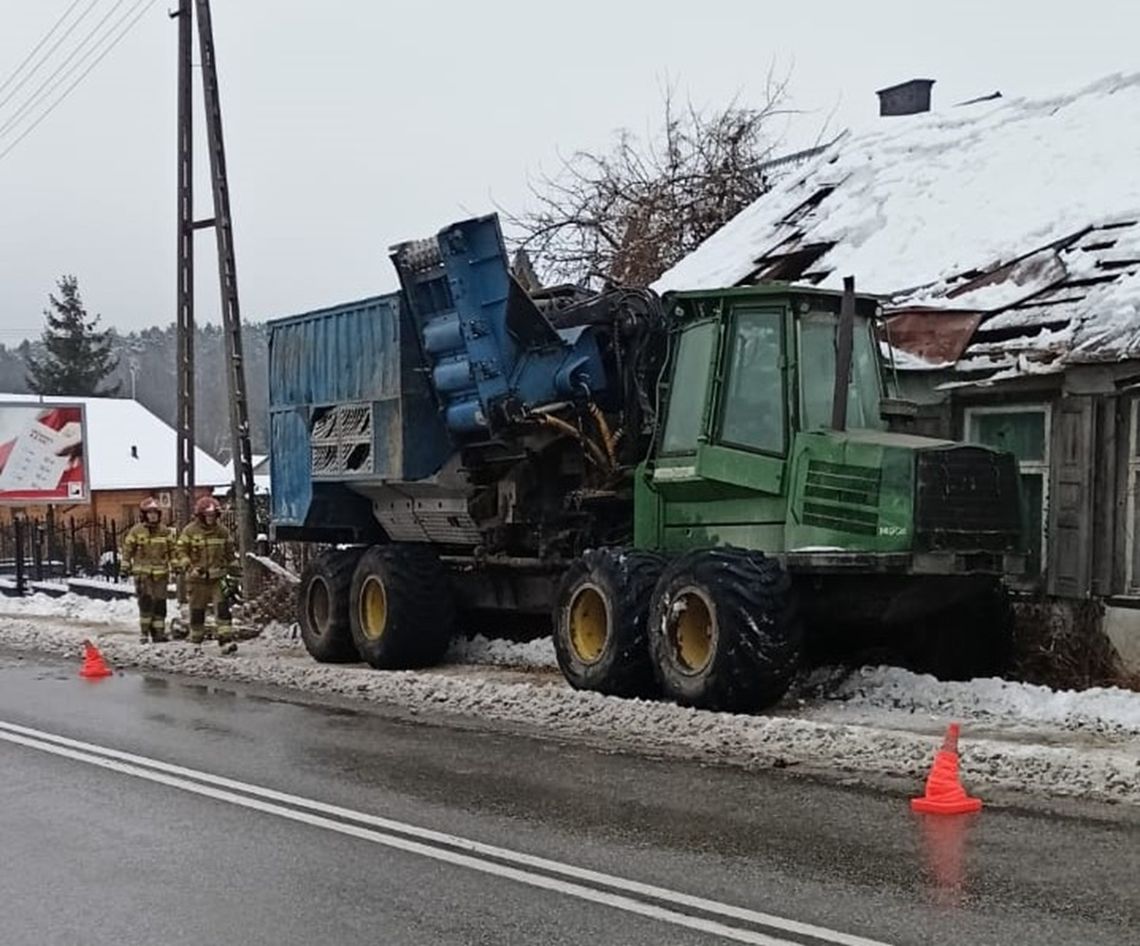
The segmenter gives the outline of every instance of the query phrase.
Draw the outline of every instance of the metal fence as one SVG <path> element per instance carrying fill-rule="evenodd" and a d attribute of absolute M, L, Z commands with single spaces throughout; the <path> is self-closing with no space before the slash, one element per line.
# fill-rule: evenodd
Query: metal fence
<path fill-rule="evenodd" d="M 100 578 L 119 583 L 119 551 L 124 534 L 134 523 L 134 516 L 122 521 L 111 518 L 60 517 L 49 514 L 43 518 L 19 517 L 0 524 L 0 576 L 35 582 L 61 581 L 72 578 Z M 306 543 L 271 543 L 258 541 L 256 552 L 299 574 L 322 548 Z M 268 531 L 268 510 L 259 503 L 258 528 L 264 533 Z M 222 523 L 233 532 L 235 526 L 233 509 L 223 508 Z"/>
<path fill-rule="evenodd" d="M 122 530 L 131 524 L 119 524 L 115 519 L 78 519 L 72 516 L 64 519 L 49 515 L 44 518 L 17 518 L 0 525 L 0 573 L 39 582 L 70 578 L 102 576 L 118 582 L 119 546 Z"/>

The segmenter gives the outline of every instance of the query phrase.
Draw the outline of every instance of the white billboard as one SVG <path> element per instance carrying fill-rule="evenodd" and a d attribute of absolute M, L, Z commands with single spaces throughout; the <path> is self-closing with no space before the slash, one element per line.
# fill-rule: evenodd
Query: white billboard
<path fill-rule="evenodd" d="M 9 505 L 78 504 L 89 502 L 89 476 L 85 412 L 82 404 L 0 401 L 0 503 Z"/>

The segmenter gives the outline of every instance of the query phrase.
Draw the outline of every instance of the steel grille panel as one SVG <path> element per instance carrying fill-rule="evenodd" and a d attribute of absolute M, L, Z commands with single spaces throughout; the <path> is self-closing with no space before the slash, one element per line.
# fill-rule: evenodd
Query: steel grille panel
<path fill-rule="evenodd" d="M 920 452 L 917 459 L 916 536 L 919 547 L 925 550 L 960 550 L 1015 551 L 1020 546 L 1021 518 L 1017 462 L 1011 454 L 1000 454 L 978 447 L 954 447 Z"/>

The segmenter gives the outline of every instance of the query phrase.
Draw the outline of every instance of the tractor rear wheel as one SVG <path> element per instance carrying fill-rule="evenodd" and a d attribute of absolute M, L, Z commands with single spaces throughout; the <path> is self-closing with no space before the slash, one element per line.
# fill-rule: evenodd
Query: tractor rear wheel
<path fill-rule="evenodd" d="M 553 616 L 553 638 L 558 663 L 566 680 L 575 688 L 620 696 L 646 696 L 654 691 L 654 678 L 648 651 L 646 628 L 651 596 L 665 562 L 660 556 L 648 552 L 604 548 L 587 551 L 570 565 L 559 586 Z"/>
<path fill-rule="evenodd" d="M 297 591 L 297 612 L 301 638 L 311 656 L 319 662 L 350 662 L 358 659 L 350 628 L 349 615 L 350 586 L 354 568 L 362 553 L 360 549 L 327 551 L 317 556 L 303 571 Z"/>
<path fill-rule="evenodd" d="M 362 556 L 352 577 L 349 614 L 352 639 L 361 658 L 376 669 L 405 669 L 432 665 L 441 659 L 449 643 L 455 619 L 455 606 L 449 576 L 436 554 L 427 547 L 409 544 L 372 546 Z"/>
<path fill-rule="evenodd" d="M 803 632 L 789 576 L 779 563 L 758 552 L 732 548 L 718 548 L 687 553 L 670 564 L 657 583 L 649 620 L 650 655 L 663 694 L 681 704 L 732 712 L 747 712 L 771 706 L 783 696 L 800 664 Z"/>

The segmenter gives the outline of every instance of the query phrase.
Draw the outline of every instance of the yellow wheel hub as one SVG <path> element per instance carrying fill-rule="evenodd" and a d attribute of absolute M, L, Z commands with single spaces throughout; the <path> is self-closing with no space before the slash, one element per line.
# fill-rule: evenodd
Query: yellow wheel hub
<path fill-rule="evenodd" d="M 697 673 L 705 669 L 712 658 L 715 642 L 715 625 L 709 603 L 703 595 L 694 590 L 686 590 L 678 595 L 673 606 L 674 619 L 670 623 L 669 629 L 672 646 L 678 662 L 683 670 L 690 673 Z"/>
<path fill-rule="evenodd" d="M 365 637 L 371 640 L 377 640 L 382 636 L 386 628 L 388 613 L 386 591 L 382 582 L 378 577 L 372 575 L 365 579 L 361 591 L 359 605 L 360 627 Z"/>
<path fill-rule="evenodd" d="M 311 625 L 323 632 L 328 626 L 330 619 L 331 609 L 329 589 L 327 583 L 322 579 L 316 579 L 310 587 L 308 603 L 308 615 Z"/>
<path fill-rule="evenodd" d="M 593 663 L 602 657 L 609 634 L 609 616 L 603 596 L 594 586 L 586 585 L 576 591 L 570 602 L 568 618 L 569 624 L 569 642 L 576 656 L 585 663 Z"/>

